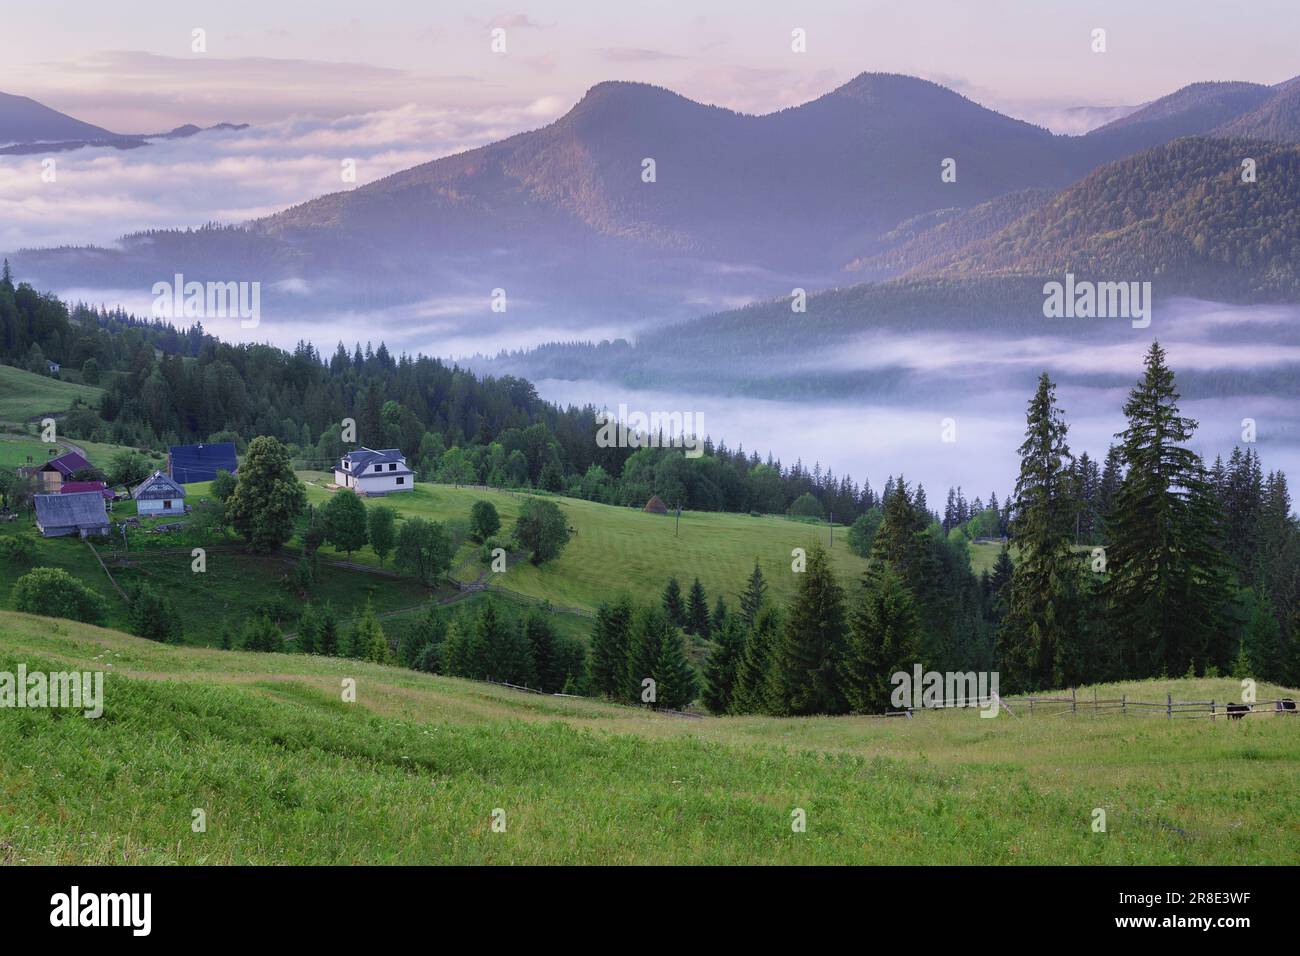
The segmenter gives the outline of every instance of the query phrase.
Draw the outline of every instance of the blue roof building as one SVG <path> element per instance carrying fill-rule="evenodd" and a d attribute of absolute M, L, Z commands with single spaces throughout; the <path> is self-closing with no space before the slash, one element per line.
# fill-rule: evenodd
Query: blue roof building
<path fill-rule="evenodd" d="M 237 471 L 237 457 L 235 445 L 229 442 L 175 446 L 169 447 L 168 466 L 168 475 L 175 481 L 182 484 L 215 480 L 218 471 L 224 470 L 233 474 Z"/>

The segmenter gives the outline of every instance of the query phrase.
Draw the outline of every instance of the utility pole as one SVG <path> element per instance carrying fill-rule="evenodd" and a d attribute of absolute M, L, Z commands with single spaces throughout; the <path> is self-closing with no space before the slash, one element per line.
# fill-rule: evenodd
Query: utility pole
<path fill-rule="evenodd" d="M 675 529 L 675 537 L 679 536 L 678 535 L 680 524 L 680 517 L 682 508 L 679 501 L 676 512 Z"/>

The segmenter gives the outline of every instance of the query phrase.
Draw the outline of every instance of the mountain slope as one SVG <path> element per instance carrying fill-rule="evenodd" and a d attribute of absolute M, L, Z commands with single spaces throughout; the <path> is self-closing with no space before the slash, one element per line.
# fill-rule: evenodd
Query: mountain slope
<path fill-rule="evenodd" d="M 943 275 L 1058 275 L 1067 271 L 1113 280 L 1161 279 L 1163 290 L 1251 298 L 1300 296 L 1300 146 L 1267 145 L 1257 141 L 1186 138 L 1103 167 L 990 238 L 973 244 L 939 272 Z M 1242 183 L 1240 162 L 1244 156 L 1256 159 L 1258 182 Z"/>
<path fill-rule="evenodd" d="M 506 288 L 532 310 L 533 321 L 584 314 L 685 317 L 747 297 L 834 283 L 848 261 L 882 252 L 895 241 L 882 237 L 899 222 L 937 209 L 969 207 L 1026 187 L 1060 188 L 1090 168 L 1094 159 L 1076 141 L 1001 115 L 931 82 L 899 75 L 865 74 L 808 104 L 754 117 L 694 102 L 664 89 L 633 83 L 599 83 L 565 116 L 546 127 L 415 167 L 349 191 L 329 194 L 231 232 L 155 232 L 125 239 L 118 250 L 27 251 L 18 257 L 23 272 L 48 285 L 150 283 L 178 271 L 199 276 L 276 280 L 306 277 L 372 307 L 423 299 L 484 301 L 492 288 Z M 941 182 L 941 162 L 957 159 L 957 181 Z M 642 181 L 645 159 L 655 160 L 655 182 Z"/>
<path fill-rule="evenodd" d="M 901 218 L 941 206 L 972 204 L 1026 184 L 1061 184 L 1067 179 L 1050 133 L 985 109 L 931 82 L 891 75 L 864 75 L 811 103 L 765 116 L 751 116 L 696 103 L 664 89 L 633 83 L 603 83 L 591 89 L 569 113 L 550 126 L 472 151 L 418 166 L 358 189 L 317 199 L 253 225 L 257 232 L 303 239 L 336 229 L 393 247 L 405 246 L 417 232 L 438 247 L 464 249 L 468 242 L 498 242 L 507 230 L 514 242 L 551 244 L 545 230 L 638 244 L 668 255 L 686 254 L 778 268 L 832 266 L 840 249 L 866 241 Z M 961 157 L 957 184 L 940 183 L 939 162 L 946 156 Z M 642 181 L 642 163 L 654 159 L 656 182 Z"/>
<path fill-rule="evenodd" d="M 747 301 L 840 284 L 846 264 L 864 278 L 975 267 L 957 263 L 962 250 L 991 237 L 1045 198 L 1106 164 L 1179 135 L 1206 133 L 1271 105 L 1281 118 L 1260 120 L 1269 128 L 1284 126 L 1290 88 L 1243 83 L 1196 83 L 1085 136 L 1065 137 L 991 111 L 935 83 L 893 74 L 864 74 L 813 101 L 758 117 L 698 103 L 662 88 L 613 81 L 594 86 L 569 112 L 548 126 L 405 170 L 352 190 L 325 195 L 241 227 L 145 233 L 124 238 L 116 249 L 24 250 L 14 258 L 24 274 L 47 286 L 142 287 L 179 271 L 199 279 L 262 281 L 269 310 L 413 308 L 485 334 L 534 327 L 589 329 L 594 320 L 623 327 L 687 318 Z M 488 311 L 489 295 L 500 287 L 510 296 L 510 318 Z M 955 160 L 956 181 L 942 181 L 941 164 Z M 1008 256 L 985 249 L 1002 271 Z"/>
<path fill-rule="evenodd" d="M 1300 142 L 1300 76 L 1274 88 L 1274 94 L 1253 110 L 1237 117 L 1216 130 L 1216 135 L 1261 139 L 1280 142 Z"/>
<path fill-rule="evenodd" d="M 113 139 L 116 134 L 57 111 L 27 97 L 0 93 L 0 146 L 17 143 L 56 142 L 75 140 L 94 140 Z"/>
<path fill-rule="evenodd" d="M 1104 145 L 1127 152 L 1133 152 L 1186 136 L 1207 134 L 1260 106 L 1274 95 L 1274 89 L 1261 84 L 1242 82 L 1202 82 L 1189 85 L 1146 105 L 1134 112 L 1088 133 L 1084 138 L 1096 145 Z"/>

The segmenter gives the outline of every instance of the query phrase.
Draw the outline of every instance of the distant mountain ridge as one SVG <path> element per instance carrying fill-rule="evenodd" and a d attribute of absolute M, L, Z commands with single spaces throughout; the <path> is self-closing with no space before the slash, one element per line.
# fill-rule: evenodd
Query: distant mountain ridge
<path fill-rule="evenodd" d="M 0 155 L 27 155 L 40 153 L 61 152 L 92 146 L 131 149 L 146 145 L 152 140 L 185 138 L 208 130 L 245 129 L 247 124 L 222 123 L 203 129 L 191 123 L 164 133 L 152 134 L 120 134 L 73 118 L 27 97 L 0 93 Z"/>
<path fill-rule="evenodd" d="M 97 126 L 83 122 L 24 96 L 0 93 L 0 146 L 22 143 L 112 139 L 116 134 Z"/>
<path fill-rule="evenodd" d="M 1082 136 L 1061 136 L 990 110 L 936 83 L 896 74 L 866 73 L 807 103 L 758 117 L 696 102 L 663 88 L 628 82 L 597 83 L 561 118 L 540 129 L 410 168 L 357 188 L 321 196 L 241 227 L 144 233 L 124 238 L 117 249 L 22 250 L 17 256 L 23 271 L 50 286 L 147 284 L 177 272 L 208 278 L 289 282 L 359 309 L 419 302 L 485 301 L 492 288 L 507 289 L 525 311 L 514 323 L 580 315 L 690 318 L 723 302 L 781 295 L 796 286 L 812 289 L 903 274 L 1003 274 L 1063 251 L 1055 233 L 1021 263 L 1013 240 L 997 237 L 1047 206 L 1066 216 L 1058 197 L 1099 168 L 1186 135 L 1218 137 L 1237 126 L 1287 142 L 1300 84 L 1202 83 L 1190 85 Z M 943 161 L 955 161 L 955 180 L 941 179 Z M 1092 211 L 1081 205 L 1071 215 L 1086 224 Z M 1249 295 L 1269 284 L 1248 280 Z M 1159 188 L 1160 202 L 1178 198 Z"/>

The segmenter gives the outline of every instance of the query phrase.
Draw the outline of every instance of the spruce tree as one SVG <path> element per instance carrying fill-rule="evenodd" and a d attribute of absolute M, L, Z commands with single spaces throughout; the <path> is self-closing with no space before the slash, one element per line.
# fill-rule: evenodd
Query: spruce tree
<path fill-rule="evenodd" d="M 590 651 L 590 671 L 593 688 L 596 692 L 612 699 L 624 699 L 628 697 L 628 680 L 631 618 L 632 612 L 630 603 L 625 597 L 611 604 L 601 604 L 597 611 L 592 633 Z"/>
<path fill-rule="evenodd" d="M 920 624 L 913 597 L 900 576 L 888 565 L 882 565 L 869 573 L 861 600 L 850 616 L 849 634 L 841 667 L 841 681 L 849 706 L 855 713 L 883 714 L 891 705 L 892 675 L 901 671 L 911 674 L 915 664 L 919 663 Z"/>
<path fill-rule="evenodd" d="M 442 673 L 458 677 L 471 677 L 470 629 L 465 626 L 460 618 L 457 617 L 448 622 L 446 637 L 443 644 Z"/>
<path fill-rule="evenodd" d="M 735 617 L 726 619 L 715 635 L 717 644 L 710 656 L 705 669 L 705 686 L 702 697 L 705 706 L 714 714 L 724 714 L 730 710 L 739 666 L 745 650 L 745 629 L 742 621 Z"/>
<path fill-rule="evenodd" d="M 565 676 L 557 654 L 555 633 L 549 620 L 539 612 L 529 613 L 525 626 L 525 632 L 530 648 L 535 677 L 538 689 L 549 692 L 555 692 L 561 689 Z"/>
<path fill-rule="evenodd" d="M 338 621 L 331 604 L 327 602 L 320 610 L 318 619 L 317 644 L 318 652 L 323 655 L 332 656 L 338 654 Z"/>
<path fill-rule="evenodd" d="M 297 630 L 297 647 L 300 652 L 306 654 L 314 654 L 318 652 L 320 629 L 320 615 L 312 604 L 308 603 L 304 607 L 299 619 Z"/>
<path fill-rule="evenodd" d="M 720 593 L 715 600 L 714 607 L 710 617 L 710 633 L 716 637 L 722 630 L 731 616 L 727 605 L 722 595 Z"/>
<path fill-rule="evenodd" d="M 709 611 L 706 593 L 698 577 L 693 582 L 687 599 L 685 630 L 686 632 L 707 640 L 710 636 L 710 628 Z"/>
<path fill-rule="evenodd" d="M 678 633 L 665 610 L 651 607 L 639 609 L 633 614 L 631 627 L 626 684 L 632 700 L 657 706 L 661 705 L 657 675 L 661 652 L 669 637 L 680 641 Z M 647 692 L 650 686 L 646 681 L 653 681 L 654 700 L 646 700 Z"/>
<path fill-rule="evenodd" d="M 839 668 L 842 660 L 846 637 L 846 628 L 843 590 L 835 580 L 826 551 L 819 545 L 814 545 L 808 553 L 806 569 L 800 576 L 781 637 L 778 660 L 784 707 L 793 715 L 830 714 L 845 713 L 848 704 L 840 686 Z"/>
<path fill-rule="evenodd" d="M 686 657 L 682 635 L 674 628 L 668 627 L 663 631 L 653 672 L 657 696 L 656 706 L 669 709 L 680 710 L 689 705 L 697 695 L 697 680 L 695 670 Z"/>
<path fill-rule="evenodd" d="M 1015 490 L 1012 531 L 1019 555 L 1012 573 L 1007 611 L 998 635 L 1001 677 L 1008 689 L 1029 690 L 1052 687 L 1062 679 L 1059 665 L 1062 654 L 1075 661 L 1074 649 L 1067 646 L 1079 640 L 1078 578 L 1082 571 L 1071 550 L 1075 511 L 1074 485 L 1071 470 L 1073 460 L 1066 439 L 1068 429 L 1055 398 L 1055 386 L 1044 372 L 1028 406 L 1025 439 L 1019 449 L 1021 467 Z"/>
<path fill-rule="evenodd" d="M 1132 390 L 1123 409 L 1129 424 L 1119 435 L 1126 472 L 1106 522 L 1111 543 L 1107 553 L 1107 576 L 1104 589 L 1110 633 L 1120 642 L 1126 676 L 1137 678 L 1186 673 L 1188 666 L 1228 668 L 1235 645 L 1226 636 L 1227 580 L 1225 558 L 1213 545 L 1220 514 L 1201 459 L 1184 444 L 1192 437 L 1198 423 L 1179 414 L 1174 374 L 1166 364 L 1164 350 L 1154 341 L 1144 361 L 1144 377 Z"/>
<path fill-rule="evenodd" d="M 740 599 L 740 613 L 746 625 L 752 628 L 766 599 L 767 585 L 756 558 L 754 568 Z"/>
<path fill-rule="evenodd" d="M 686 613 L 680 585 L 675 577 L 670 577 L 663 593 L 662 604 L 671 622 L 678 627 L 684 627 L 686 623 Z"/>
<path fill-rule="evenodd" d="M 763 604 L 758 612 L 754 624 L 746 629 L 743 651 L 739 660 L 730 705 L 730 713 L 737 714 L 766 713 L 784 713 L 780 700 L 778 681 L 779 677 L 775 664 L 781 632 L 781 623 L 778 610 L 769 604 Z"/>

